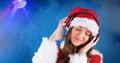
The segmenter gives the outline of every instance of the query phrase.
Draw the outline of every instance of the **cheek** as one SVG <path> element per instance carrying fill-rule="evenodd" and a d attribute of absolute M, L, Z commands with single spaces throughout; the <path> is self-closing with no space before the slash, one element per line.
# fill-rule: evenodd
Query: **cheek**
<path fill-rule="evenodd" d="M 87 42 L 89 40 L 89 36 L 85 36 L 87 37 L 84 37 L 85 42 Z"/>
<path fill-rule="evenodd" d="M 74 36 L 74 35 L 78 35 L 79 32 L 78 32 L 74 30 L 73 29 L 71 35 Z"/>

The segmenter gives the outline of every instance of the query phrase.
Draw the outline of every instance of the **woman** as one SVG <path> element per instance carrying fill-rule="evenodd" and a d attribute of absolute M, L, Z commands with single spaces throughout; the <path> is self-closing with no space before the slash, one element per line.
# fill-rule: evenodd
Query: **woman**
<path fill-rule="evenodd" d="M 92 48 L 92 47 L 96 45 L 99 39 L 99 27 L 100 27 L 99 25 L 98 18 L 95 12 L 89 9 L 84 8 L 79 8 L 79 7 L 71 9 L 69 14 L 68 17 L 62 19 L 62 21 L 61 19 L 57 28 L 54 32 L 49 38 L 45 37 L 43 37 L 42 43 L 40 47 L 36 53 L 35 54 L 32 60 L 33 62 L 34 63 L 102 63 L 102 54 L 98 51 Z M 58 46 L 56 45 L 56 41 L 61 39 L 64 38 L 65 38 L 65 41 L 62 42 L 60 46 Z M 68 29 L 68 33 L 65 35 L 62 34 L 63 31 L 66 26 Z"/>

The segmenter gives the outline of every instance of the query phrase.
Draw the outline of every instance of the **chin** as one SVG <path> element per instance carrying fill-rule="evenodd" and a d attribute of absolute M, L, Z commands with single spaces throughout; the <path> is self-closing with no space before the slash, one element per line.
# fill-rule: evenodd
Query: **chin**
<path fill-rule="evenodd" d="M 82 42 L 74 40 L 72 40 L 72 44 L 75 46 L 79 46 L 82 45 Z"/>
<path fill-rule="evenodd" d="M 75 46 L 80 46 L 82 44 L 72 44 Z"/>

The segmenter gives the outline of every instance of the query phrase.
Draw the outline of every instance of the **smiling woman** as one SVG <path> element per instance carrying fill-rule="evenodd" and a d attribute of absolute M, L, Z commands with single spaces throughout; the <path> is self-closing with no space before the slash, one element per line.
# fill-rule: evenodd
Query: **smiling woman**
<path fill-rule="evenodd" d="M 81 27 L 77 26 L 74 26 L 71 33 L 71 41 L 74 46 L 78 46 L 87 42 L 89 38 L 89 37 L 91 34 L 91 32 L 86 28 L 79 26 Z"/>
<path fill-rule="evenodd" d="M 95 12 L 89 9 L 84 8 L 80 8 L 79 7 L 71 9 L 69 14 L 68 17 L 61 19 L 59 23 L 57 28 L 52 35 L 48 38 L 43 37 L 43 40 L 41 45 L 37 52 L 35 54 L 32 60 L 33 62 L 34 63 L 102 63 L 102 54 L 97 50 L 92 48 L 97 44 L 97 43 L 99 39 L 99 27 L 100 27 L 99 25 L 98 18 Z M 60 46 L 58 46 L 56 45 L 56 41 L 62 39 L 62 38 L 66 38 L 65 41 L 62 42 Z M 69 29 L 67 34 L 64 36 L 62 33 L 65 27 L 67 27 Z"/>

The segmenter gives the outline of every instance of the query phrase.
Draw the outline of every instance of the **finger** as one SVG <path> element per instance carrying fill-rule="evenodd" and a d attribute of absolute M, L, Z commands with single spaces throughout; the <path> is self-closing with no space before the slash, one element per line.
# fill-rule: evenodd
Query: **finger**
<path fill-rule="evenodd" d="M 66 23 L 61 24 L 64 26 L 66 26 Z"/>
<path fill-rule="evenodd" d="M 95 42 L 98 42 L 100 38 L 99 36 Z"/>
<path fill-rule="evenodd" d="M 65 18 L 63 18 L 61 23 L 65 23 L 65 22 L 67 18 L 66 16 Z"/>
<path fill-rule="evenodd" d="M 91 41 L 94 42 L 97 37 L 96 35 Z"/>
<path fill-rule="evenodd" d="M 66 17 L 62 19 L 61 18 L 60 24 L 63 24 L 61 25 L 66 26 L 65 20 L 66 22 L 67 17 Z"/>
<path fill-rule="evenodd" d="M 100 38 L 99 36 L 96 41 L 95 40 L 94 45 L 96 45 Z"/>
<path fill-rule="evenodd" d="M 59 23 L 62 23 L 64 18 L 62 18 Z"/>

